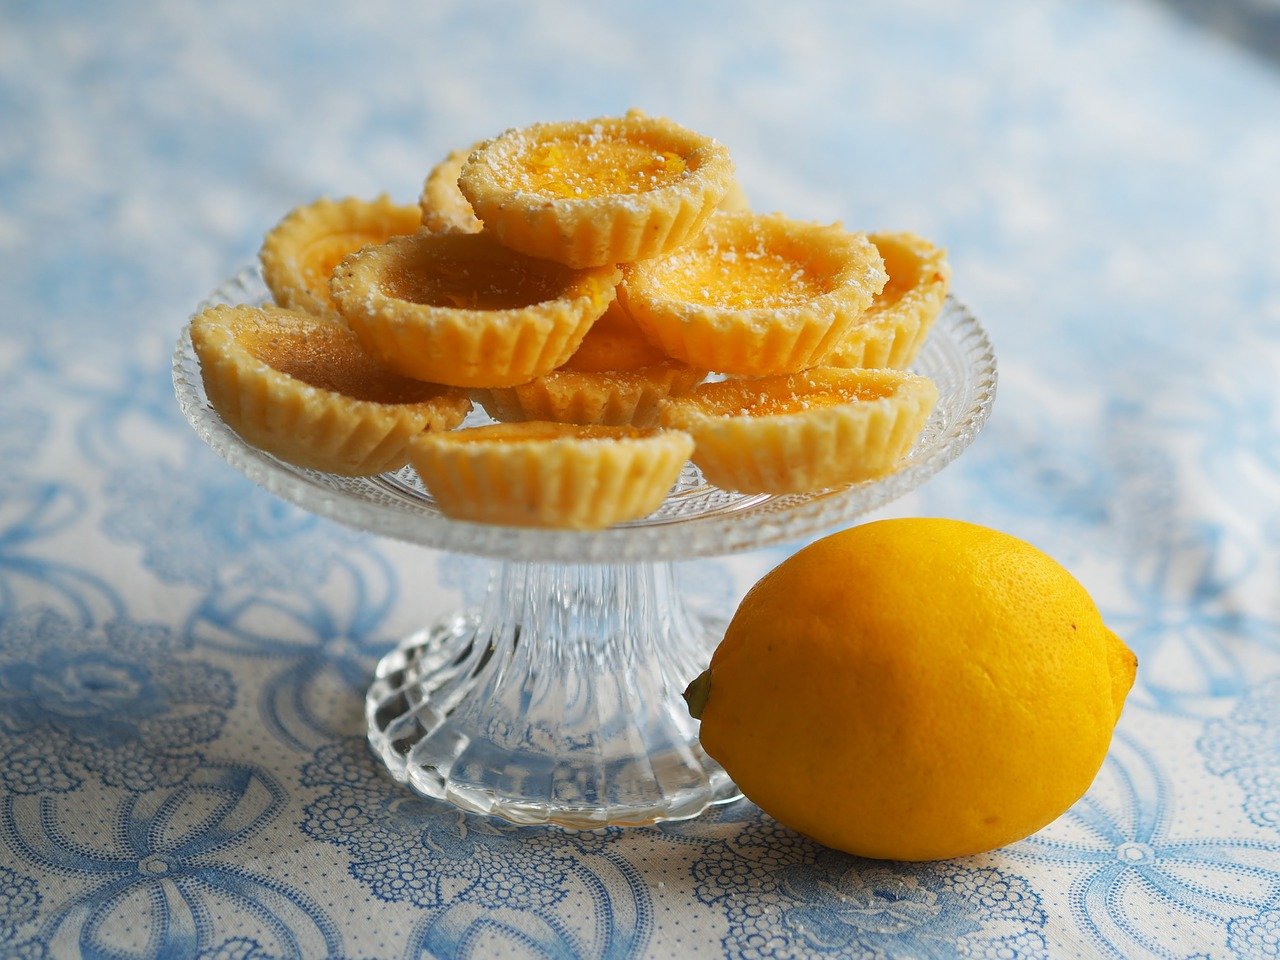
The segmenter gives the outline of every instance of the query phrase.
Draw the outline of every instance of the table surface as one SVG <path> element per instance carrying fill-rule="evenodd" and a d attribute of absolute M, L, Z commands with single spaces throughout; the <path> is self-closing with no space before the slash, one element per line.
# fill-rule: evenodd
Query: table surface
<path fill-rule="evenodd" d="M 1280 407 L 1280 7 L 1263 0 L 1204 5 L 1150 0 L 865 4 L 501 2 L 394 4 L 27 2 L 0 3 L 0 954 L 17 957 L 675 957 L 1274 957 L 1280 954 Z M 1085 799 L 1031 839 L 980 857 L 925 865 L 868 862 L 825 850 L 742 803 L 669 827 L 577 834 L 469 819 L 404 791 L 380 771 L 362 743 L 362 699 L 376 658 L 425 619 L 478 600 L 488 565 L 362 535 L 296 510 L 252 486 L 199 443 L 173 402 L 168 354 L 193 304 L 256 254 L 261 237 L 289 208 L 322 195 L 417 197 L 425 171 L 448 151 L 516 124 L 613 114 L 632 106 L 671 116 L 728 144 L 754 207 L 866 229 L 911 229 L 949 248 L 956 292 L 984 319 L 1001 361 L 1001 387 L 988 428 L 955 465 L 878 515 L 950 515 L 1028 538 L 1071 568 L 1142 662 L 1105 766 Z M 794 546 L 680 567 L 691 600 L 723 613 Z"/>

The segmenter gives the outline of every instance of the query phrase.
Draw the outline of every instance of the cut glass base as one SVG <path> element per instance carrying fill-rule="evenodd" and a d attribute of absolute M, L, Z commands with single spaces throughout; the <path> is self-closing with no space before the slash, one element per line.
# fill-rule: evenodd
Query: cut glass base
<path fill-rule="evenodd" d="M 498 567 L 481 611 L 448 619 L 409 639 L 381 661 L 366 702 L 370 743 L 395 777 L 424 793 L 472 811 L 526 824 L 553 823 L 573 828 L 630 825 L 694 816 L 711 804 L 740 796 L 726 773 L 700 749 L 696 726 L 680 694 L 689 681 L 704 669 L 724 627 L 691 614 L 681 601 L 670 564 L 572 565 L 512 562 Z"/>

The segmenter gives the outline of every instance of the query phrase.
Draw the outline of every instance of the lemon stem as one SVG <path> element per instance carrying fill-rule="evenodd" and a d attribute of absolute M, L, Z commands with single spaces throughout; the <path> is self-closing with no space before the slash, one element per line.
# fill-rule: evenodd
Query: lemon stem
<path fill-rule="evenodd" d="M 711 686 L 711 672 L 708 668 L 690 683 L 683 693 L 683 697 L 687 703 L 690 714 L 696 719 L 700 719 L 710 694 Z"/>

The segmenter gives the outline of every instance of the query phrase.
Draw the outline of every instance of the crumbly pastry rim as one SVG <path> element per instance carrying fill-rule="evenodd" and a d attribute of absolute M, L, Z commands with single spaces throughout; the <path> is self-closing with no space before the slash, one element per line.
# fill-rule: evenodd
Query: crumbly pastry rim
<path fill-rule="evenodd" d="M 266 234 L 259 252 L 259 258 L 263 279 L 278 306 L 337 319 L 339 314 L 326 298 L 315 293 L 305 280 L 302 263 L 306 250 L 318 241 L 346 233 L 370 233 L 384 237 L 414 233 L 418 229 L 420 217 L 415 208 L 396 203 L 384 192 L 371 201 L 355 197 L 335 199 L 325 198 L 294 208 Z"/>
<path fill-rule="evenodd" d="M 419 200 L 422 227 L 435 232 L 458 231 L 473 233 L 483 229 L 483 224 L 475 215 L 469 203 L 458 187 L 458 178 L 464 165 L 471 154 L 481 145 L 482 141 L 469 146 L 452 151 L 430 170 L 425 180 Z"/>
<path fill-rule="evenodd" d="M 893 255 L 908 257 L 914 261 L 918 279 L 897 299 L 882 306 L 877 297 L 861 318 L 822 360 L 824 365 L 851 368 L 889 368 L 906 369 L 916 358 L 943 307 L 949 287 L 951 272 L 945 250 L 911 232 L 876 232 L 867 235 L 881 252 L 888 270 L 890 257 L 884 257 L 885 246 L 894 247 Z"/>
<path fill-rule="evenodd" d="M 369 476 L 401 468 L 408 462 L 408 442 L 425 431 L 451 430 L 462 422 L 472 406 L 463 391 L 441 387 L 436 397 L 409 403 L 386 403 L 356 398 L 301 381 L 257 358 L 240 341 L 234 328 L 238 319 L 267 323 L 280 320 L 336 325 L 335 320 L 277 306 L 219 305 L 205 309 L 191 320 L 191 336 L 208 399 L 223 420 L 248 443 L 297 466 L 350 476 Z"/>
<path fill-rule="evenodd" d="M 660 402 L 670 397 L 682 395 L 704 380 L 707 374 L 671 358 L 652 364 L 626 370 L 590 372 L 558 369 L 527 383 L 513 387 L 474 390 L 472 396 L 495 420 L 510 422 L 538 420 L 583 424 L 650 426 L 657 422 Z"/>
<path fill-rule="evenodd" d="M 534 256 L 545 257 L 578 268 L 648 259 L 672 250 L 697 233 L 724 198 L 733 182 L 733 164 L 727 149 L 717 141 L 663 118 L 632 111 L 623 117 L 603 117 L 590 120 L 543 123 L 512 129 L 480 144 L 464 164 L 456 184 L 477 217 L 505 245 Z M 587 133 L 603 127 L 658 140 L 680 155 L 688 168 L 676 181 L 637 193 L 608 193 L 586 198 L 556 198 L 511 188 L 495 173 L 495 163 L 509 159 L 528 143 Z"/>
<path fill-rule="evenodd" d="M 709 482 L 726 490 L 748 493 L 805 493 L 881 477 L 896 470 L 925 425 L 938 397 L 937 386 L 928 378 L 897 370 L 856 370 L 822 367 L 790 375 L 707 384 L 682 397 L 661 403 L 661 424 L 692 434 L 696 445 L 691 458 Z M 745 400 L 777 388 L 800 398 L 806 389 L 829 390 L 868 384 L 891 389 L 882 397 L 772 414 L 734 414 L 731 404 L 710 410 L 704 399 L 708 393 L 738 391 Z"/>
<path fill-rule="evenodd" d="M 559 297 L 514 308 L 488 310 L 420 304 L 392 296 L 382 288 L 388 271 L 394 268 L 402 247 L 418 243 L 462 249 L 472 247 L 485 256 L 525 259 L 525 255 L 502 247 L 486 234 L 420 232 L 351 254 L 336 268 L 330 287 L 343 317 L 372 356 L 404 376 L 466 388 L 516 386 L 549 372 L 567 361 L 593 323 L 613 300 L 620 273 L 614 265 L 570 272 L 569 281 Z"/>
<path fill-rule="evenodd" d="M 815 366 L 860 318 L 887 281 L 882 258 L 865 234 L 848 232 L 840 226 L 801 221 L 778 214 L 718 213 L 709 220 L 700 239 L 671 257 L 686 260 L 697 252 L 696 243 L 733 244 L 734 237 L 755 230 L 772 241 L 809 248 L 835 266 L 829 271 L 829 289 L 804 301 L 773 307 L 725 308 L 664 295 L 663 272 L 677 268 L 672 259 L 664 258 L 625 265 L 618 295 L 624 308 L 648 338 L 668 354 L 692 366 L 745 376 L 766 376 L 795 373 Z"/>
<path fill-rule="evenodd" d="M 468 147 L 453 150 L 429 171 L 419 198 L 422 227 L 435 232 L 451 231 L 479 232 L 484 226 L 459 188 L 458 179 L 469 156 L 485 142 L 480 141 Z M 750 201 L 741 184 L 735 179 L 731 179 L 728 187 L 718 206 L 720 212 L 743 212 L 750 210 Z"/>
<path fill-rule="evenodd" d="M 693 439 L 682 431 L 552 423 L 535 421 L 465 429 L 449 435 L 422 435 L 410 445 L 410 461 L 442 513 L 454 519 L 476 523 L 594 530 L 646 516 L 661 506 L 693 448 Z"/>

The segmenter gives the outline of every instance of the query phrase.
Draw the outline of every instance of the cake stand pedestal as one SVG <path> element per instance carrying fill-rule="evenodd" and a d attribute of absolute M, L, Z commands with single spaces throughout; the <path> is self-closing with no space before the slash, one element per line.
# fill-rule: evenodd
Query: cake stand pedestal
<path fill-rule="evenodd" d="M 696 815 L 710 803 L 734 799 L 740 794 L 721 768 L 706 756 L 697 742 L 697 726 L 680 698 L 683 689 L 706 665 L 724 627 L 693 614 L 683 602 L 671 563 L 571 564 L 510 561 L 499 566 L 480 610 L 448 619 L 406 641 L 380 663 L 366 703 L 370 743 L 394 775 L 425 794 L 520 823 L 554 822 L 576 827 L 647 823 Z"/>

